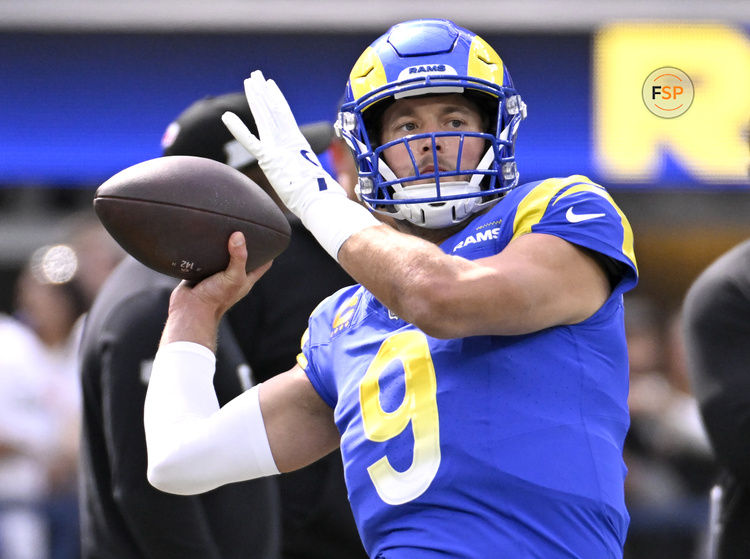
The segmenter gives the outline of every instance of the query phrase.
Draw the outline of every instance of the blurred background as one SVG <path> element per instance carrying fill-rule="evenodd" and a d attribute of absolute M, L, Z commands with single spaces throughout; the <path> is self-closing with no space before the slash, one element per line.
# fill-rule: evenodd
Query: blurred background
<path fill-rule="evenodd" d="M 529 108 L 529 117 L 521 126 L 518 143 L 518 161 L 523 180 L 580 173 L 608 186 L 634 225 L 642 279 L 639 291 L 670 307 L 678 304 L 686 286 L 711 258 L 747 234 L 750 86 L 749 4 L 744 0 L 698 1 L 531 0 L 516 2 L 465 0 L 461 2 L 387 0 L 376 2 L 278 0 L 273 2 L 232 0 L 197 2 L 117 0 L 1 0 L 0 15 L 0 310 L 9 309 L 9 288 L 22 262 L 55 233 L 58 216 L 89 206 L 93 190 L 108 177 L 127 166 L 160 154 L 159 140 L 167 123 L 192 101 L 202 95 L 237 90 L 249 72 L 257 67 L 278 81 L 301 123 L 334 117 L 350 67 L 367 44 L 395 21 L 422 16 L 448 17 L 484 36 L 501 54 Z M 639 91 L 651 70 L 667 65 L 683 69 L 695 84 L 695 101 L 687 113 L 675 119 L 660 119 L 646 110 Z"/>
<path fill-rule="evenodd" d="M 629 557 L 698 557 L 712 471 L 710 454 L 690 399 L 679 338 L 679 308 L 688 285 L 714 258 L 750 235 L 750 4 L 745 0 L 694 1 L 690 0 L 526 0 L 521 3 L 495 0 L 386 0 L 363 2 L 340 0 L 244 0 L 183 1 L 117 0 L 0 0 L 0 313 L 18 314 L 18 285 L 38 248 L 70 240 L 91 212 L 95 187 L 123 168 L 160 155 L 160 139 L 168 123 L 191 102 L 205 95 L 241 90 L 243 79 L 256 67 L 279 83 L 300 123 L 334 119 L 349 69 L 367 45 L 395 22 L 418 17 L 446 17 L 480 34 L 500 52 L 530 113 L 520 129 L 516 155 L 522 181 L 581 173 L 606 186 L 632 223 L 642 282 L 628 300 L 628 334 L 631 343 L 634 427 L 629 438 L 629 497 L 633 519 Z M 649 113 L 640 94 L 645 80 L 654 69 L 678 67 L 692 79 L 696 96 L 688 112 L 672 120 Z M 99 239 L 79 250 L 78 256 L 106 262 L 111 255 Z"/>

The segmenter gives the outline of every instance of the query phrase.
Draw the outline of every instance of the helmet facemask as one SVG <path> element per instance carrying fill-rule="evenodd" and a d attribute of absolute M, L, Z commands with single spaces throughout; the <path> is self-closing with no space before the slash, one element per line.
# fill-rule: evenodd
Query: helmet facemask
<path fill-rule="evenodd" d="M 421 20 L 405 24 L 417 28 L 425 26 L 444 28 L 446 36 L 457 33 L 458 40 L 450 46 L 449 41 L 435 51 L 445 63 L 421 64 L 428 56 L 402 55 L 397 51 L 411 46 L 394 48 L 393 35 L 386 34 L 364 53 L 352 73 L 336 127 L 337 131 L 353 152 L 359 172 L 358 197 L 374 211 L 427 228 L 443 228 L 460 222 L 497 201 L 519 182 L 514 159 L 514 144 L 518 126 L 526 114 L 525 105 L 516 93 L 500 59 L 483 54 L 484 42 L 444 20 Z M 461 94 L 477 107 L 487 126 L 480 130 L 435 131 L 409 135 L 382 143 L 380 126 L 383 114 L 391 104 L 407 97 L 452 94 Z M 462 49 L 477 53 L 472 60 L 488 58 L 501 72 L 489 74 L 491 80 L 459 73 L 449 62 L 465 58 Z M 399 163 L 398 175 L 387 164 L 384 155 L 394 149 L 405 150 L 412 164 L 407 168 Z M 369 87 L 360 85 L 361 80 L 370 80 L 374 74 L 368 67 L 378 68 L 379 58 L 374 58 L 373 53 L 388 57 L 392 64 L 383 63 L 384 74 L 378 76 L 381 87 Z M 455 161 L 441 161 L 440 144 L 454 141 L 458 147 Z M 482 155 L 469 161 L 464 155 L 464 147 L 478 140 L 484 145 Z M 353 89 L 361 90 L 366 89 L 358 98 Z M 390 67 L 396 75 L 388 81 Z M 447 47 L 453 52 L 444 54 Z"/>

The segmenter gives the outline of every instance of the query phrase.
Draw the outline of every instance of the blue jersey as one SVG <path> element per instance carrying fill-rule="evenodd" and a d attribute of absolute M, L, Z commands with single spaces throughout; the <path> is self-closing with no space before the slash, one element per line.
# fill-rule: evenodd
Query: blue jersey
<path fill-rule="evenodd" d="M 551 234 L 617 261 L 621 270 L 608 301 L 592 316 L 583 322 L 519 336 L 478 336 L 447 340 L 433 338 L 391 313 L 360 285 L 346 288 L 325 300 L 311 315 L 299 360 L 319 395 L 334 409 L 350 501 L 363 542 L 370 556 L 389 559 L 452 558 L 620 558 L 629 520 L 623 493 L 625 470 L 621 452 L 629 421 L 627 408 L 628 370 L 621 295 L 638 280 L 630 226 L 607 192 L 581 175 L 521 185 L 441 245 L 445 252 L 472 260 L 497 254 L 514 238 L 529 232 Z"/>

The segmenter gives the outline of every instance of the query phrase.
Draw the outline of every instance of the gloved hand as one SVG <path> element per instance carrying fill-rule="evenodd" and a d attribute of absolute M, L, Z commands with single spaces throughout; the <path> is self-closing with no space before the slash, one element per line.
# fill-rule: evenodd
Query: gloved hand
<path fill-rule="evenodd" d="M 288 209 L 300 218 L 304 225 L 311 231 L 322 246 L 335 258 L 341 245 L 351 234 L 380 222 L 362 206 L 348 199 L 345 190 L 325 171 L 305 138 L 300 131 L 287 101 L 273 80 L 266 80 L 260 71 L 254 71 L 244 83 L 246 96 L 258 130 L 259 139 L 253 135 L 236 114 L 227 112 L 222 115 L 222 120 L 237 141 L 255 157 L 269 182 Z"/>
<path fill-rule="evenodd" d="M 253 135 L 238 116 L 228 111 L 222 117 L 223 122 L 241 145 L 256 157 L 265 175 L 285 205 L 296 215 L 300 216 L 312 198 L 319 196 L 321 192 L 346 196 L 344 189 L 324 170 L 309 144 L 300 131 L 287 101 L 273 80 L 266 80 L 261 71 L 256 70 L 244 81 L 245 93 L 255 121 L 260 139 Z"/>

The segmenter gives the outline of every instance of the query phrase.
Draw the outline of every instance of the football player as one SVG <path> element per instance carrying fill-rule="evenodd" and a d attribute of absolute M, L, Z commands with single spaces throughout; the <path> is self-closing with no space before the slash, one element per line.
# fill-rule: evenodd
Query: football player
<path fill-rule="evenodd" d="M 352 509 L 369 556 L 379 558 L 486 557 L 621 557 L 629 518 L 624 504 L 622 447 L 627 428 L 628 363 L 624 336 L 622 294 L 638 282 L 631 227 L 606 190 L 583 176 L 560 177 L 519 185 L 513 145 L 526 108 L 501 57 L 481 37 L 446 20 L 423 19 L 395 25 L 366 49 L 351 71 L 337 126 L 357 160 L 361 206 L 347 198 L 343 189 L 323 171 L 303 139 L 281 91 L 257 70 L 245 81 L 245 91 L 259 131 L 256 137 L 229 113 L 222 118 L 235 137 L 255 156 L 280 198 L 359 284 L 331 295 L 312 313 L 296 365 L 221 408 L 211 399 L 216 319 L 250 288 L 267 267 L 244 274 L 245 245 L 241 233 L 231 236 L 229 268 L 192 288 L 184 284 L 175 290 L 148 392 L 145 414 L 151 483 L 167 491 L 193 494 L 224 483 L 296 469 L 340 446 Z"/>

